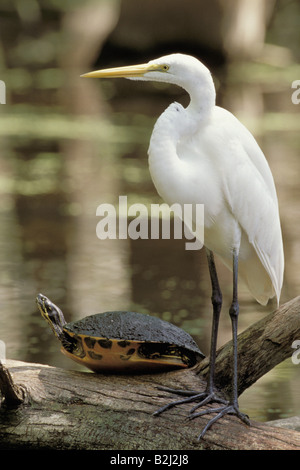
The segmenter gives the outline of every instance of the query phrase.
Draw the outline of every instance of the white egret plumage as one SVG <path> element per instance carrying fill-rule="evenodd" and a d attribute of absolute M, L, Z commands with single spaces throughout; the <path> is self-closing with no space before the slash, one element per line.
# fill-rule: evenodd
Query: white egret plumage
<path fill-rule="evenodd" d="M 185 108 L 177 103 L 171 104 L 156 122 L 150 141 L 149 152 L 149 168 L 156 190 L 168 204 L 204 204 L 204 244 L 206 249 L 212 286 L 213 321 L 210 360 L 210 369 L 206 391 L 170 403 L 156 412 L 158 414 L 173 406 L 186 402 L 200 401 L 191 411 L 191 418 L 213 412 L 217 414 L 206 425 L 199 437 L 203 437 L 208 428 L 218 419 L 226 414 L 234 414 L 249 425 L 248 417 L 239 411 L 237 385 L 237 327 L 239 310 L 238 295 L 238 276 L 243 280 L 256 300 L 264 306 L 272 296 L 279 302 L 283 279 L 284 259 L 277 196 L 271 171 L 263 153 L 251 133 L 228 111 L 215 105 L 216 95 L 214 84 L 209 70 L 196 58 L 181 54 L 171 54 L 141 65 L 115 68 L 86 73 L 83 77 L 107 78 L 122 77 L 131 79 L 172 83 L 185 89 L 190 96 L 190 104 Z M 233 294 L 230 310 L 233 338 L 233 391 L 231 399 L 226 401 L 219 397 L 214 385 L 216 347 L 219 319 L 222 303 L 222 295 L 218 280 L 214 259 L 215 252 L 233 272 Z M 209 402 L 219 402 L 222 406 L 195 413 L 196 409 Z"/>

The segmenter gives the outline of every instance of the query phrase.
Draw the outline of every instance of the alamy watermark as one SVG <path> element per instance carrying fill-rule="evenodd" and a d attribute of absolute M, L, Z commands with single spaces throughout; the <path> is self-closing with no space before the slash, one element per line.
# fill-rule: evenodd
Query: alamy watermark
<path fill-rule="evenodd" d="M 6 86 L 4 81 L 0 80 L 0 104 L 6 104 Z"/>
<path fill-rule="evenodd" d="M 293 104 L 297 105 L 300 104 L 300 80 L 294 80 L 292 83 L 291 87 L 296 90 L 292 93 L 291 99 Z M 292 344 L 292 348 L 296 350 L 292 353 L 292 362 L 297 365 L 300 364 L 300 340 L 295 340 Z"/>
<path fill-rule="evenodd" d="M 292 94 L 291 99 L 293 104 L 298 105 L 300 102 L 300 80 L 294 80 L 292 83 L 291 87 L 296 89 Z"/>
<path fill-rule="evenodd" d="M 300 364 L 300 340 L 295 340 L 292 344 L 292 348 L 297 350 L 292 354 L 292 360 L 293 364 L 297 365 Z"/>
<path fill-rule="evenodd" d="M 172 238 L 171 229 L 173 223 L 173 235 L 174 239 L 182 239 L 183 237 L 188 240 L 185 244 L 185 250 L 198 250 L 203 247 L 204 239 L 204 204 L 185 204 L 181 205 L 176 203 L 170 206 L 166 203 L 158 204 L 151 204 L 149 214 L 149 207 L 141 203 L 136 203 L 128 206 L 127 196 L 119 196 L 119 205 L 118 210 L 111 204 L 105 203 L 98 206 L 95 214 L 102 219 L 97 223 L 96 230 L 97 237 L 102 240 L 109 239 L 125 239 L 129 238 L 133 240 L 139 239 L 168 239 Z"/>
<path fill-rule="evenodd" d="M 2 340 L 0 340 L 0 363 L 5 364 L 6 358 L 6 345 L 4 341 Z"/>

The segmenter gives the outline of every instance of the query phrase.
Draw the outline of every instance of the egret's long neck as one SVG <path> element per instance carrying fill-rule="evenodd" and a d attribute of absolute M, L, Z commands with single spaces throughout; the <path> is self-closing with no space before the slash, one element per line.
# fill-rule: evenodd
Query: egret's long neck
<path fill-rule="evenodd" d="M 170 195 L 176 186 L 178 190 L 178 183 L 184 179 L 186 167 L 186 162 L 178 155 L 177 148 L 180 141 L 184 139 L 187 140 L 197 133 L 201 127 L 205 125 L 215 104 L 215 89 L 212 80 L 206 86 L 200 87 L 190 85 L 188 92 L 189 92 L 191 99 L 189 106 L 185 109 L 179 104 L 175 103 L 171 104 L 159 118 L 156 123 L 151 137 L 149 149 L 149 167 L 152 178 L 158 192 L 165 201 L 172 204 L 175 201 L 170 200 Z"/>
<path fill-rule="evenodd" d="M 197 123 L 197 127 L 204 123 L 208 119 L 215 104 L 216 100 L 216 93 L 214 84 L 210 73 L 207 68 L 206 73 L 200 77 L 202 78 L 197 81 L 197 76 L 191 78 L 190 82 L 185 85 L 185 88 L 190 96 L 190 103 L 187 109 L 187 111 L 191 116 L 193 120 Z"/>

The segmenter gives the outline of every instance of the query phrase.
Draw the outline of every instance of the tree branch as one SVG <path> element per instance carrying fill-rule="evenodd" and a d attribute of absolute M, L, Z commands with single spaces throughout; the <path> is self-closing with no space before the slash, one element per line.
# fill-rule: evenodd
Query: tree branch
<path fill-rule="evenodd" d="M 300 340 L 300 295 L 294 299 L 286 303 L 259 321 L 252 325 L 238 336 L 238 391 L 239 395 L 278 364 L 291 356 L 293 352 L 292 345 L 295 340 Z M 223 346 L 217 351 L 216 370 L 216 385 L 223 390 L 225 394 L 230 394 L 231 390 L 232 372 L 232 340 Z M 206 378 L 208 371 L 208 366 L 209 358 L 205 358 L 197 367 L 197 373 Z"/>

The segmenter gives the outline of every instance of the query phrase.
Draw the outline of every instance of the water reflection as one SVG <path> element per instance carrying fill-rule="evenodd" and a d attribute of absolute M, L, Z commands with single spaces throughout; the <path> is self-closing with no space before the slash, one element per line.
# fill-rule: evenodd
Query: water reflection
<path fill-rule="evenodd" d="M 0 261 L 1 265 L 0 296 L 1 304 L 0 339 L 5 340 L 8 358 L 45 363 L 70 368 L 78 367 L 59 353 L 59 344 L 38 312 L 34 300 L 37 292 L 43 292 L 62 308 L 68 321 L 99 311 L 129 309 L 156 314 L 183 327 L 193 335 L 205 353 L 209 351 L 211 313 L 209 280 L 204 252 L 184 250 L 184 240 L 110 240 L 100 241 L 96 236 L 96 207 L 103 202 L 117 204 L 119 194 L 127 195 L 130 202 L 159 202 L 148 172 L 146 155 L 149 138 L 154 120 L 166 104 L 159 92 L 157 98 L 148 103 L 140 100 L 114 103 L 114 111 L 127 110 L 127 115 L 112 115 L 113 122 L 99 120 L 99 132 L 89 126 L 83 116 L 80 136 L 71 133 L 73 117 L 65 117 L 67 136 L 56 139 L 55 134 L 36 137 L 15 137 L 8 142 L 0 157 L 2 179 L 0 217 Z M 251 96 L 251 101 L 232 98 L 237 90 L 229 89 L 230 103 L 240 103 L 235 113 L 247 116 L 256 129 L 259 140 L 269 160 L 278 189 L 287 264 L 282 302 L 296 296 L 299 291 L 298 268 L 300 264 L 299 227 L 299 148 L 298 131 L 265 132 L 262 126 L 268 108 L 263 91 L 250 93 L 248 85 L 243 96 Z M 241 407 L 254 418 L 264 420 L 300 413 L 299 370 L 290 360 L 277 367 L 242 396 Z M 240 291 L 241 303 L 240 331 L 272 310 L 273 306 L 262 308 L 255 303 L 241 285 Z M 227 312 L 231 290 L 231 277 L 223 266 L 219 264 L 220 280 L 224 294 L 224 313 L 221 320 L 220 345 L 231 338 L 231 330 Z M 145 109 L 149 117 L 135 118 L 135 110 Z M 295 120 L 300 120 L 292 107 L 288 112 L 294 112 Z M 282 95 L 276 94 L 276 100 L 283 101 Z M 254 96 L 260 105 L 252 104 Z M 120 122 L 129 126 L 121 128 Z"/>

